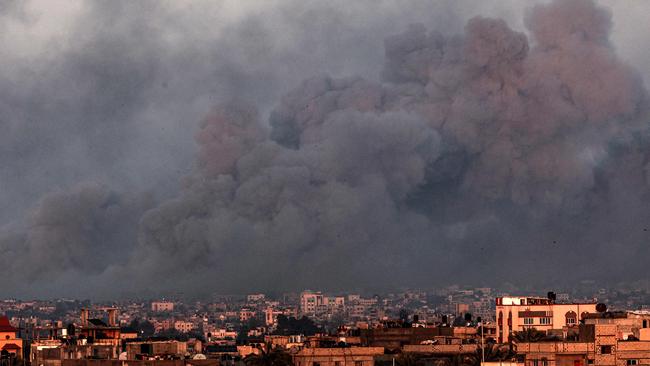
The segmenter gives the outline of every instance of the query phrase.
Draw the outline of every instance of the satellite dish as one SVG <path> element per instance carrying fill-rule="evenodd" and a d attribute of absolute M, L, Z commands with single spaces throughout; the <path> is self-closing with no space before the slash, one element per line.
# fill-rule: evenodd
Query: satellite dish
<path fill-rule="evenodd" d="M 607 311 L 607 306 L 603 303 L 598 303 L 596 306 L 596 311 L 603 313 Z"/>
<path fill-rule="evenodd" d="M 118 357 L 118 360 L 127 360 L 128 356 L 127 357 L 127 352 L 121 352 Z"/>
<path fill-rule="evenodd" d="M 203 354 L 197 354 L 192 357 L 193 360 L 205 360 L 208 358 Z"/>

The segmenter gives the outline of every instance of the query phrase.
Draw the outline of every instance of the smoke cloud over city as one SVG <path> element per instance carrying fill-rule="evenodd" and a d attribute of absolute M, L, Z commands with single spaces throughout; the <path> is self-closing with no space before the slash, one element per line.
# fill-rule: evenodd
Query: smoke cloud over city
<path fill-rule="evenodd" d="M 585 279 L 609 282 L 643 280 L 650 249 L 650 103 L 635 53 L 628 60 L 613 41 L 616 18 L 608 6 L 589 0 L 553 1 L 491 12 L 460 1 L 427 6 L 383 3 L 374 12 L 363 13 L 364 0 L 355 5 L 281 2 L 266 14 L 200 6 L 172 9 L 169 4 L 106 2 L 82 5 L 68 33 L 55 37 L 61 43 L 29 46 L 0 61 L 0 163 L 1 204 L 0 255 L 1 291 L 19 296 L 60 293 L 78 296 L 181 293 L 198 294 L 296 290 L 305 288 L 374 290 L 459 283 L 477 284 L 530 283 L 551 287 Z M 30 28 L 36 21 L 28 5 L 8 2 L 0 19 L 0 29 Z M 3 49 L 16 47 L 3 31 Z"/>

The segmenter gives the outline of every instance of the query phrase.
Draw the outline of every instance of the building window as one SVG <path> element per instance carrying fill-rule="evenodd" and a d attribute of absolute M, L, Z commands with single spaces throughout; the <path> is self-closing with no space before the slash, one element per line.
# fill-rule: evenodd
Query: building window
<path fill-rule="evenodd" d="M 356 366 L 363 366 L 363 361 L 355 361 L 354 364 Z"/>
<path fill-rule="evenodd" d="M 587 362 L 587 364 L 592 365 L 594 364 L 594 359 L 588 359 Z"/>
<path fill-rule="evenodd" d="M 533 318 L 524 318 L 524 325 L 531 325 L 535 322 L 533 322 Z"/>
<path fill-rule="evenodd" d="M 543 357 L 541 360 L 541 366 L 548 366 L 548 362 L 547 358 Z"/>
<path fill-rule="evenodd" d="M 573 325 L 577 324 L 577 315 L 574 311 L 570 311 L 565 314 L 566 320 L 566 324 L 569 325 Z"/>
<path fill-rule="evenodd" d="M 637 362 L 639 362 L 635 359 L 630 359 L 626 360 L 626 365 L 630 366 L 637 365 Z"/>
<path fill-rule="evenodd" d="M 543 325 L 547 325 L 551 324 L 551 318 L 546 317 L 542 317 L 541 319 L 540 317 L 540 324 Z"/>
<path fill-rule="evenodd" d="M 538 360 L 534 359 L 536 360 L 532 360 L 532 365 L 530 366 L 539 366 L 539 364 Z"/>
<path fill-rule="evenodd" d="M 600 346 L 601 354 L 611 354 L 612 352 L 612 346 L 610 345 Z"/>
<path fill-rule="evenodd" d="M 648 326 L 648 320 L 643 320 L 643 328 L 647 328 Z"/>

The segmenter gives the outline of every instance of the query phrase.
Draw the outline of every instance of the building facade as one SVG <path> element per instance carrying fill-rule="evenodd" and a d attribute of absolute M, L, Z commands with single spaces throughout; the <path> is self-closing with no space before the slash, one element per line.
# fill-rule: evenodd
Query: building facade
<path fill-rule="evenodd" d="M 0 350 L 7 353 L 13 357 L 18 359 L 22 359 L 23 341 L 19 338 L 17 336 L 18 329 L 11 325 L 7 317 L 5 316 L 0 316 Z"/>
<path fill-rule="evenodd" d="M 587 314 L 596 312 L 596 303 L 582 303 L 558 304 L 547 298 L 525 297 L 498 297 L 496 300 L 496 324 L 497 342 L 502 343 L 507 342 L 514 332 L 523 331 L 530 327 L 545 332 L 551 330 L 562 329 L 566 327 L 576 327 L 579 323 Z"/>
<path fill-rule="evenodd" d="M 158 302 L 152 302 L 151 305 L 151 310 L 155 312 L 170 312 L 174 310 L 174 303 L 172 302 L 165 301 L 162 301 Z"/>
<path fill-rule="evenodd" d="M 293 355 L 294 366 L 375 366 L 375 357 L 384 354 L 384 347 L 346 347 L 344 348 L 304 348 Z"/>
<path fill-rule="evenodd" d="M 301 314 L 307 315 L 311 315 L 315 314 L 319 307 L 321 307 L 324 303 L 324 295 L 320 292 L 305 291 L 301 293 L 300 300 L 300 310 Z"/>

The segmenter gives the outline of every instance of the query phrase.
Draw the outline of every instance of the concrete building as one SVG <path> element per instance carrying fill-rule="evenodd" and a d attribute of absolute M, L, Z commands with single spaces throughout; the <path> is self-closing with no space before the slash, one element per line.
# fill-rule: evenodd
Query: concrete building
<path fill-rule="evenodd" d="M 284 314 L 283 313 L 283 312 L 279 310 L 277 310 L 272 307 L 267 307 L 264 312 L 265 322 L 266 326 L 272 326 L 276 325 L 278 315 Z"/>
<path fill-rule="evenodd" d="M 79 342 L 76 344 L 65 344 L 58 340 L 43 340 L 31 343 L 30 356 L 31 365 L 42 366 L 61 366 L 65 360 L 84 360 L 88 359 L 101 360 L 117 360 L 119 352 L 119 347 L 107 344 L 90 344 L 86 342 Z"/>
<path fill-rule="evenodd" d="M 605 312 L 601 313 L 591 313 L 584 316 L 584 324 L 579 326 L 579 336 L 576 342 L 565 339 L 553 342 L 516 343 L 516 347 L 518 360 L 528 366 L 585 366 L 589 365 L 620 366 L 650 365 L 650 314 L 643 312 Z"/>
<path fill-rule="evenodd" d="M 161 301 L 157 302 L 152 302 L 151 305 L 151 310 L 155 312 L 170 312 L 174 310 L 174 304 L 173 302 L 165 301 Z"/>
<path fill-rule="evenodd" d="M 19 338 L 17 336 L 18 329 L 14 327 L 10 324 L 9 319 L 5 316 L 0 316 L 0 351 L 5 352 L 17 359 L 22 359 L 23 341 Z"/>
<path fill-rule="evenodd" d="M 264 294 L 258 293 L 260 294 L 251 294 L 247 295 L 247 302 L 251 303 L 254 302 L 260 302 L 265 300 L 265 294 Z"/>
<path fill-rule="evenodd" d="M 650 341 L 650 312 L 646 311 L 622 311 L 620 312 L 590 313 L 584 319 L 584 324 L 615 324 L 617 327 L 616 339 L 630 340 Z"/>
<path fill-rule="evenodd" d="M 182 333 L 186 333 L 190 332 L 194 329 L 194 325 L 192 322 L 184 321 L 175 321 L 174 324 L 174 329 Z"/>
<path fill-rule="evenodd" d="M 496 300 L 496 308 L 497 342 L 502 343 L 507 342 L 510 336 L 515 332 L 524 330 L 528 328 L 534 328 L 544 332 L 556 329 L 562 329 L 566 327 L 576 327 L 581 319 L 587 314 L 596 312 L 596 303 L 583 303 L 557 304 L 552 300 L 547 298 L 527 297 L 498 297 Z"/>
<path fill-rule="evenodd" d="M 256 317 L 256 311 L 249 308 L 242 308 L 238 313 L 238 315 L 240 322 L 245 322 Z"/>
<path fill-rule="evenodd" d="M 383 328 L 361 329 L 360 332 L 361 344 L 372 347 L 384 347 L 392 350 L 396 350 L 406 345 L 420 345 L 422 342 L 431 341 L 438 337 L 449 338 L 454 336 L 453 328 L 447 327 L 422 328 L 416 327 L 405 328 L 397 327 L 395 328 Z"/>
<path fill-rule="evenodd" d="M 160 360 L 131 360 L 127 361 L 121 360 L 106 360 L 84 359 L 75 360 L 67 359 L 62 361 L 62 366 L 219 366 L 220 364 L 219 360 L 201 359 L 200 360 L 188 359 Z"/>
<path fill-rule="evenodd" d="M 410 353 L 432 355 L 444 356 L 464 354 L 475 354 L 478 348 L 478 344 L 464 344 L 460 343 L 458 344 L 444 344 L 422 345 L 406 345 L 402 348 L 402 352 L 406 353 Z"/>
<path fill-rule="evenodd" d="M 324 295 L 320 292 L 313 292 L 308 290 L 301 293 L 300 300 L 300 310 L 301 314 L 306 315 L 314 315 L 319 308 L 324 305 Z"/>
<path fill-rule="evenodd" d="M 117 323 L 117 308 L 102 308 L 101 311 L 106 311 L 108 314 L 108 323 L 105 323 L 102 319 L 96 318 L 90 318 L 90 309 L 81 309 L 81 325 L 78 336 L 79 340 L 88 344 L 105 345 L 109 345 L 117 348 L 121 343 L 120 328 Z"/>
<path fill-rule="evenodd" d="M 346 347 L 344 348 L 305 348 L 293 354 L 294 366 L 375 366 L 375 357 L 384 354 L 384 347 Z"/>
<path fill-rule="evenodd" d="M 171 340 L 173 341 L 157 341 L 135 342 L 127 342 L 125 347 L 126 349 L 126 360 L 143 360 L 166 359 L 183 359 L 188 352 L 187 346 L 186 342 Z"/>

